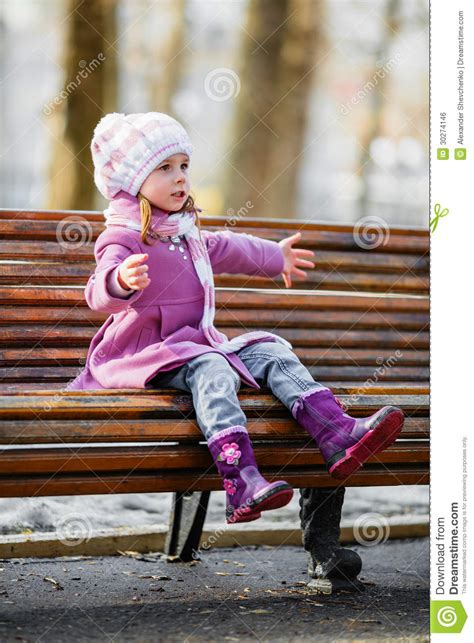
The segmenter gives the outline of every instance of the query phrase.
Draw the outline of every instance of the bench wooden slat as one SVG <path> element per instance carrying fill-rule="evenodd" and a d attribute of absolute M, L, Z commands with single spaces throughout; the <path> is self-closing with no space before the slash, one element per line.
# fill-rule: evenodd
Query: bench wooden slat
<path fill-rule="evenodd" d="M 53 366 L 45 367 L 24 366 L 18 367 L 0 368 L 0 380 L 5 383 L 34 381 L 66 382 L 75 378 L 78 372 L 78 367 L 69 367 Z M 358 366 L 318 366 L 309 366 L 308 370 L 316 381 L 330 382 L 344 378 L 351 379 L 367 380 L 375 377 L 373 366 L 362 367 Z M 416 381 L 425 382 L 429 376 L 429 368 L 395 366 L 386 369 L 385 374 L 377 376 L 377 380 L 381 382 L 396 381 Z"/>
<path fill-rule="evenodd" d="M 296 290 L 285 290 L 261 291 L 249 288 L 245 289 L 216 288 L 216 305 L 232 309 L 253 307 L 258 309 L 265 307 L 274 309 L 276 318 L 279 312 L 297 309 L 308 310 L 348 310 L 364 312 L 368 310 L 410 312 L 420 313 L 429 311 L 429 300 L 427 296 L 415 295 L 411 296 L 391 294 L 385 295 L 363 295 L 355 293 L 342 293 L 316 292 Z M 0 286 L 0 304 L 40 306 L 58 306 L 62 308 L 68 308 L 72 306 L 82 306 L 89 311 L 82 287 L 43 287 L 39 289 L 32 286 Z"/>
<path fill-rule="evenodd" d="M 40 422 L 28 420 L 3 421 L 0 425 L 0 444 L 11 444 L 16 445 L 42 443 L 84 442 L 88 443 L 103 442 L 164 441 L 194 442 L 202 440 L 202 435 L 194 420 L 188 419 L 162 419 L 158 421 L 151 419 L 127 419 L 126 423 L 112 418 L 103 421 L 91 420 L 50 420 L 42 418 Z M 293 420 L 288 418 L 273 418 L 267 421 L 250 418 L 247 427 L 252 439 L 283 440 L 287 442 L 302 440 L 308 437 L 306 432 Z M 401 434 L 404 439 L 425 439 L 429 437 L 429 418 L 419 417 L 407 417 Z"/>
<path fill-rule="evenodd" d="M 429 284 L 429 277 L 420 277 L 407 273 L 400 275 L 386 275 L 379 273 L 338 272 L 334 271 L 325 272 L 309 269 L 307 279 L 293 278 L 294 288 L 301 287 L 307 290 L 311 289 L 320 290 L 365 291 L 391 293 L 389 292 L 399 293 L 408 292 L 412 294 L 422 294 L 427 291 Z M 215 282 L 217 286 L 238 288 L 243 287 L 265 288 L 284 287 L 282 278 L 267 279 L 260 277 L 243 277 L 239 275 L 225 275 L 217 277 Z"/>
<path fill-rule="evenodd" d="M 295 310 L 290 317 L 283 315 L 278 321 L 278 327 L 289 328 L 345 328 L 349 327 L 365 329 L 380 329 L 388 327 L 395 327 L 401 330 L 417 330 L 429 324 L 429 317 L 427 313 L 379 311 L 369 311 L 360 316 L 351 311 L 334 311 L 330 316 L 324 311 L 302 310 Z M 1 310 L 0 327 L 13 322 L 21 327 L 32 324 L 58 324 L 62 326 L 100 326 L 108 318 L 106 314 L 93 311 L 78 306 L 71 308 L 59 308 L 16 306 L 3 306 Z M 250 323 L 257 327 L 273 323 L 276 319 L 275 311 L 266 309 L 238 308 L 230 310 L 226 308 L 217 308 L 215 320 L 218 327 L 224 328 L 233 325 L 238 318 L 244 326 Z"/>
<path fill-rule="evenodd" d="M 429 258 L 424 255 L 377 253 L 376 249 L 369 253 L 353 252 L 347 251 L 343 252 L 318 249 L 316 259 L 318 269 L 349 271 L 388 273 L 404 273 L 409 271 L 415 274 L 427 274 L 429 270 Z M 92 244 L 71 244 L 70 248 L 53 241 L 46 241 L 40 244 L 35 241 L 21 241 L 6 239 L 0 245 L 0 261 L 25 261 L 33 264 L 37 262 L 60 263 L 62 268 L 67 268 L 76 263 L 85 270 L 95 270 L 95 262 Z"/>
<path fill-rule="evenodd" d="M 226 328 L 234 324 L 237 318 L 245 325 L 263 326 L 277 322 L 279 328 L 334 328 L 343 329 L 347 328 L 370 329 L 396 328 L 400 330 L 417 330 L 427 327 L 429 320 L 428 314 L 423 312 L 399 312 L 368 310 L 361 315 L 354 311 L 333 311 L 329 317 L 327 310 L 296 310 L 291 313 L 291 317 L 281 314 L 281 319 L 278 318 L 275 310 L 242 308 L 232 309 L 224 308 L 217 308 L 216 315 L 216 325 Z"/>
<path fill-rule="evenodd" d="M 220 477 L 210 472 L 203 476 L 199 470 L 188 470 L 177 474 L 155 472 L 146 474 L 130 474 L 126 476 L 110 474 L 99 476 L 92 474 L 80 476 L 74 475 L 36 476 L 12 477 L 2 480 L 0 487 L 0 497 L 20 497 L 126 493 L 145 493 L 157 492 L 222 490 L 222 483 Z M 429 484 L 429 471 L 424 465 L 392 464 L 389 469 L 384 465 L 368 465 L 344 482 L 344 486 L 373 486 Z M 334 487 L 334 481 L 323 468 L 310 467 L 285 472 L 285 479 L 295 487 Z M 265 468 L 261 471 L 269 481 L 281 480 L 281 474 Z"/>
<path fill-rule="evenodd" d="M 38 345 L 27 350 L 16 348 L 3 348 L 0 353 L 0 367 L 10 366 L 20 368 L 27 366 L 43 366 L 46 370 L 48 366 L 74 366 L 78 368 L 84 365 L 88 351 L 82 348 L 65 346 L 44 348 Z M 381 346 L 369 349 L 346 348 L 336 347 L 295 349 L 296 354 L 302 362 L 309 367 L 314 364 L 315 366 L 350 365 L 371 366 L 375 369 L 384 363 L 384 348 Z M 429 366 L 429 350 L 404 349 L 399 355 L 393 355 L 388 364 L 403 366 Z"/>
<path fill-rule="evenodd" d="M 387 394 L 424 395 L 428 395 L 429 389 L 426 382 L 398 382 L 396 381 L 373 385 L 358 381 L 347 381 L 335 380 L 330 382 L 330 387 L 336 395 L 345 395 L 368 394 L 376 394 L 383 395 Z M 38 392 L 44 393 L 57 394 L 66 389 L 67 391 L 67 384 L 70 380 L 59 382 L 41 381 L 3 383 L 2 394 L 34 394 Z M 241 390 L 247 390 L 243 386 Z"/>
<path fill-rule="evenodd" d="M 116 472 L 128 473 L 143 470 L 182 470 L 188 467 L 200 469 L 204 474 L 215 466 L 206 445 L 145 445 L 143 446 L 89 446 L 30 448 L 6 448 L 2 454 L 2 468 L 0 476 L 0 485 L 3 478 L 12 475 L 77 474 L 93 471 L 98 475 Z M 260 467 L 281 467 L 281 475 L 297 467 L 324 466 L 324 458 L 311 439 L 307 439 L 296 444 L 273 444 L 269 446 L 255 441 L 254 450 L 256 459 Z M 404 463 L 409 458 L 411 463 L 425 463 L 429 461 L 429 443 L 408 440 L 399 442 L 369 459 L 368 463 L 385 464 L 389 467 L 391 463 Z"/>
<path fill-rule="evenodd" d="M 207 225 L 217 226 L 221 229 L 226 227 L 229 229 L 263 227 L 270 230 L 283 228 L 291 230 L 300 229 L 302 225 L 306 228 L 314 230 L 331 231 L 337 231 L 342 230 L 349 231 L 353 230 L 354 225 L 335 222 L 311 220 L 303 220 L 291 218 L 261 218 L 245 217 L 245 219 L 237 220 L 235 226 L 225 226 L 228 221 L 227 217 L 205 215 L 200 218 Z M 101 211 L 55 210 L 16 209 L 0 208 L 0 221 L 21 220 L 59 221 L 69 216 L 78 216 L 89 221 L 104 222 L 104 216 Z M 429 233 L 427 227 L 417 226 L 406 226 L 390 225 L 390 233 L 397 236 L 401 235 L 428 237 Z"/>
<path fill-rule="evenodd" d="M 396 349 L 411 348 L 420 348 L 426 350 L 429 346 L 429 333 L 421 331 L 400 331 L 396 329 L 376 330 L 345 330 L 342 334 L 339 329 L 320 329 L 316 332 L 308 329 L 279 328 L 279 334 L 295 346 L 317 346 L 371 347 L 382 346 Z M 76 327 L 68 326 L 67 333 L 59 326 L 45 327 L 41 325 L 33 325 L 25 327 L 12 326 L 0 326 L 0 346 L 33 347 L 40 344 L 44 347 L 48 346 L 63 345 L 67 336 L 68 346 L 79 346 L 88 347 L 93 337 L 97 332 L 97 328 Z M 226 327 L 226 334 L 230 339 L 243 333 L 243 327 Z M 260 330 L 272 332 L 275 327 L 260 327 Z M 253 330 L 251 325 L 244 330 Z"/>
<path fill-rule="evenodd" d="M 244 232 L 250 229 L 251 234 L 273 240 L 279 240 L 294 233 L 295 230 L 300 230 L 302 234 L 301 245 L 313 248 L 360 251 L 362 247 L 358 243 L 353 226 L 319 224 L 310 222 L 277 220 L 275 225 L 268 219 L 263 225 L 261 219 L 246 219 L 242 222 L 238 222 L 236 226 L 229 226 L 228 229 Z M 0 238 L 43 241 L 56 241 L 68 238 L 60 232 L 69 224 L 64 220 L 70 216 L 78 223 L 78 227 L 85 233 L 82 239 L 92 244 L 105 227 L 103 222 L 86 218 L 81 212 L 70 212 L 55 220 L 30 218 L 27 227 L 21 218 L 0 218 Z M 414 253 L 425 254 L 429 248 L 429 235 L 427 230 L 399 229 L 393 227 L 388 234 L 383 235 L 383 242 L 375 248 L 379 253 L 396 252 L 404 254 Z M 221 230 L 226 223 L 226 219 L 214 217 L 202 217 L 203 227 L 209 230 Z M 77 245 L 77 241 L 70 244 Z"/>
<path fill-rule="evenodd" d="M 389 274 L 379 273 L 374 270 L 367 272 L 341 271 L 329 268 L 327 270 L 309 269 L 304 280 L 294 279 L 295 285 L 302 284 L 305 289 L 356 290 L 379 292 L 402 292 L 421 293 L 426 292 L 429 284 L 429 276 L 419 276 L 408 271 L 402 274 Z M 59 271 L 57 263 L 25 263 L 23 264 L 1 264 L 1 280 L 3 284 L 33 284 L 38 286 L 47 285 L 80 285 L 85 286 L 90 276 L 94 272 L 95 264 L 64 264 Z M 283 280 L 280 276 L 271 279 L 238 275 L 221 275 L 215 277 L 215 286 L 241 288 L 239 287 L 270 288 L 276 285 L 283 288 Z"/>
<path fill-rule="evenodd" d="M 25 419 L 32 418 L 39 419 L 44 417 L 50 419 L 69 418 L 74 419 L 81 418 L 143 418 L 147 417 L 160 418 L 183 416 L 194 413 L 191 397 L 186 393 L 173 393 L 172 389 L 143 391 L 137 388 L 133 393 L 118 395 L 115 389 L 93 392 L 87 391 L 64 391 L 59 394 L 46 394 L 42 393 L 27 395 L 16 394 L 0 396 L 0 419 Z M 349 396 L 340 396 L 341 401 L 349 403 L 351 413 L 361 416 L 371 414 L 380 407 L 390 404 L 395 404 L 404 410 L 407 415 L 425 415 L 429 405 L 427 395 L 364 395 L 355 405 Z M 238 398 L 244 413 L 266 419 L 273 416 L 278 417 L 279 413 L 288 414 L 286 407 L 272 396 L 263 394 L 259 391 L 249 394 L 239 391 Z"/>
<path fill-rule="evenodd" d="M 0 208 L 0 220 L 2 224 L 0 224 L 0 229 L 4 221 L 14 220 L 21 221 L 32 221 L 36 220 L 49 221 L 60 221 L 66 217 L 72 215 L 77 215 L 79 211 L 55 210 L 42 210 L 26 209 L 22 210 L 6 208 Z M 102 212 L 98 211 L 80 211 L 80 216 L 88 220 L 102 222 L 104 221 L 104 216 Z"/>

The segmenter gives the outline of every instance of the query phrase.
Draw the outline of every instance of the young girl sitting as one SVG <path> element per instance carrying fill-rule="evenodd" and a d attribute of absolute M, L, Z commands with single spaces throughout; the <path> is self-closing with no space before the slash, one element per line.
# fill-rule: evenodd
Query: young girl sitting
<path fill-rule="evenodd" d="M 91 341 L 85 368 L 68 388 L 75 389 L 174 387 L 191 393 L 198 426 L 203 433 L 227 493 L 227 523 L 257 520 L 262 511 L 285 506 L 294 492 L 286 481 L 269 482 L 260 475 L 237 394 L 242 381 L 249 387 L 268 386 L 316 442 L 333 477 L 343 479 L 359 469 L 368 458 L 394 443 L 402 428 L 404 417 L 399 408 L 387 405 L 369 417 L 356 420 L 344 412 L 331 390 L 315 381 L 284 338 L 265 331 L 246 332 L 230 340 L 214 327 L 215 304 L 213 272 L 277 277 L 282 273 L 286 287 L 291 287 L 291 276 L 307 276 L 301 268 L 315 266 L 308 258 L 315 253 L 292 247 L 300 237 L 298 233 L 277 243 L 243 233 L 202 231 L 197 209 L 190 194 L 189 165 L 193 147 L 184 128 L 168 115 L 153 112 L 141 114 L 108 114 L 97 124 L 91 146 L 96 187 L 111 202 L 105 211 L 106 227 L 95 243 L 96 270 L 86 285 L 85 296 L 90 309 L 111 314 Z"/>

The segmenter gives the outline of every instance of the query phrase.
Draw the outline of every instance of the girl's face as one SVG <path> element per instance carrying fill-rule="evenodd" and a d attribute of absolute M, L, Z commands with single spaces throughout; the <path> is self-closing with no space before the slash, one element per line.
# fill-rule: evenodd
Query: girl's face
<path fill-rule="evenodd" d="M 179 152 L 161 162 L 149 175 L 140 188 L 140 192 L 152 205 L 166 211 L 176 211 L 180 210 L 188 198 L 190 187 L 188 172 L 189 162 L 188 156 Z"/>

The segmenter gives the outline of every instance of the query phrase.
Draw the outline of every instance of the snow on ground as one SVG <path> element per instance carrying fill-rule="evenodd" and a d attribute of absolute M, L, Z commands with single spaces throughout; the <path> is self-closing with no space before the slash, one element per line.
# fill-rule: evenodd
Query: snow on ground
<path fill-rule="evenodd" d="M 144 493 L 142 494 L 131 494 L 22 498 L 0 498 L 0 533 L 5 534 L 19 533 L 29 529 L 35 532 L 46 532 L 55 531 L 64 521 L 83 522 L 93 529 L 112 527 L 137 527 L 155 524 L 167 525 L 173 495 L 169 493 Z M 342 518 L 356 518 L 365 513 L 379 513 L 385 516 L 404 514 L 412 515 L 429 513 L 429 488 L 425 486 L 347 488 Z M 299 526 L 299 493 L 296 492 L 292 502 L 286 507 L 276 511 L 265 512 L 258 522 L 259 529 L 264 529 L 266 524 L 285 523 Z M 212 492 L 207 522 L 215 524 L 224 523 L 224 492 Z"/>

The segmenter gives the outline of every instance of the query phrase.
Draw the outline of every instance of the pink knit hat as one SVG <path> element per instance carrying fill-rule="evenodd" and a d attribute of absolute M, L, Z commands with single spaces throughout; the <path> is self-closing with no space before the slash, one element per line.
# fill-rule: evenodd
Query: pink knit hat
<path fill-rule="evenodd" d="M 177 153 L 186 154 L 190 159 L 193 147 L 185 129 L 175 119 L 163 113 L 149 112 L 133 114 L 110 113 L 103 117 L 96 126 L 91 144 L 91 150 L 94 167 L 94 180 L 99 191 L 108 199 L 112 199 L 122 189 L 133 196 L 137 195 L 144 181 L 157 165 L 167 158 Z"/>

